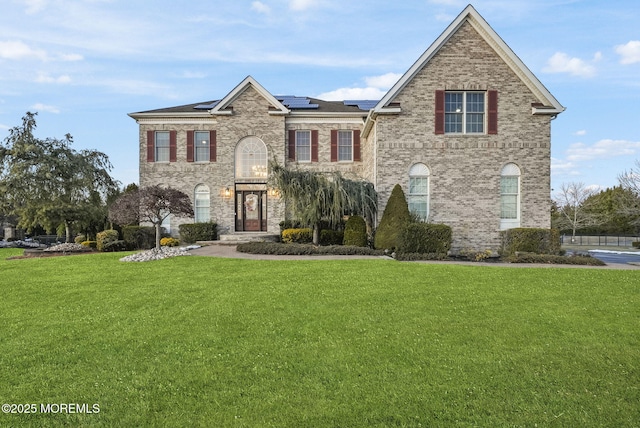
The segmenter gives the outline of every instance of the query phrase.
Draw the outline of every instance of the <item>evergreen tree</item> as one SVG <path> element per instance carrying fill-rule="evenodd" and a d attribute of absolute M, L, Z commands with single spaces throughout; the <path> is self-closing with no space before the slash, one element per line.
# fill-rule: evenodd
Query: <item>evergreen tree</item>
<path fill-rule="evenodd" d="M 393 189 L 386 206 L 381 220 L 375 235 L 374 245 L 376 249 L 393 249 L 397 248 L 401 232 L 406 225 L 411 222 L 411 215 L 409 211 L 407 201 L 404 193 L 400 185 L 396 184 Z"/>

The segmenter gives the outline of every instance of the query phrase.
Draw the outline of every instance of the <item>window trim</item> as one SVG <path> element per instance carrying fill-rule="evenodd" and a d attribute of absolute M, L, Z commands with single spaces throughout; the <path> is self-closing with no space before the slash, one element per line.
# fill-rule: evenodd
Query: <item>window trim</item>
<path fill-rule="evenodd" d="M 445 91 L 444 126 L 444 133 L 450 135 L 487 135 L 487 98 L 486 91 L 455 91 Z M 468 112 L 468 94 L 482 94 L 483 109 L 482 112 Z M 451 94 L 462 94 L 462 111 L 458 112 L 459 111 L 453 112 L 447 111 L 447 95 Z M 469 122 L 469 114 L 482 114 L 482 132 L 471 132 L 466 129 Z M 447 123 L 448 125 L 447 117 L 451 114 L 461 115 L 462 119 L 461 128 L 463 132 L 457 132 L 447 131 Z"/>
<path fill-rule="evenodd" d="M 211 162 L 211 131 L 194 131 L 193 144 L 193 163 L 207 163 Z M 199 144 L 200 139 L 198 139 L 198 134 L 206 134 L 206 139 L 207 143 L 206 148 L 206 154 L 203 159 L 198 159 L 198 150 Z"/>
<path fill-rule="evenodd" d="M 520 227 L 521 223 L 521 197 L 522 192 L 521 188 L 522 178 L 522 173 L 520 167 L 514 163 L 508 163 L 503 166 L 500 175 L 499 190 L 500 196 L 499 203 L 500 229 L 503 230 Z M 516 196 L 516 218 L 503 218 L 503 214 L 502 210 L 503 206 L 503 196 L 513 196 Z M 502 188 L 502 182 L 503 178 L 517 178 L 517 193 L 503 193 Z"/>
<path fill-rule="evenodd" d="M 209 186 L 201 183 L 195 186 L 194 191 L 194 222 L 198 223 L 201 222 L 206 222 L 210 221 L 211 216 L 210 212 L 211 204 L 211 194 Z M 198 208 L 203 209 L 207 209 L 206 219 L 199 218 L 198 213 Z M 202 198 L 198 198 L 198 195 L 206 195 L 206 199 Z M 207 202 L 201 206 L 199 205 L 199 201 L 202 202 Z"/>
<path fill-rule="evenodd" d="M 430 186 L 431 188 L 430 168 L 426 164 L 418 162 L 412 165 L 409 171 L 408 201 L 409 208 L 410 212 L 420 214 L 411 210 L 411 200 L 414 198 L 419 198 L 426 197 L 426 214 L 424 217 L 420 216 L 421 221 L 426 222 L 428 221 L 430 214 Z M 411 183 L 412 179 L 426 179 L 426 193 L 411 193 L 412 188 Z"/>
<path fill-rule="evenodd" d="M 311 130 L 295 130 L 295 158 L 296 162 L 303 163 L 312 163 L 312 134 Z M 308 136 L 308 146 L 303 146 L 306 148 L 308 147 L 308 159 L 300 159 L 300 140 L 299 136 L 304 133 Z"/>
<path fill-rule="evenodd" d="M 171 131 L 160 131 L 156 130 L 154 133 L 154 163 L 170 163 L 171 159 Z M 158 136 L 161 134 L 166 134 L 166 140 L 167 146 L 158 147 Z M 160 156 L 159 155 L 159 149 L 162 149 L 166 150 L 166 160 L 159 160 Z"/>
<path fill-rule="evenodd" d="M 336 144 L 337 150 L 337 162 L 342 163 L 354 163 L 354 130 L 337 130 L 337 140 Z M 341 147 L 345 148 L 348 145 L 344 144 L 341 146 L 341 135 L 350 135 L 350 145 L 349 143 L 350 151 L 350 159 L 341 159 Z"/>

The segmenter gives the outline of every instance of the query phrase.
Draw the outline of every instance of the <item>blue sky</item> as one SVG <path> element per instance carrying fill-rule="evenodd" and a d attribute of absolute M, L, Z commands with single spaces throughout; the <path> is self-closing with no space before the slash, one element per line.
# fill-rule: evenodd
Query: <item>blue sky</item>
<path fill-rule="evenodd" d="M 112 175 L 124 184 L 138 181 L 138 128 L 128 113 L 222 98 L 249 74 L 272 93 L 335 99 L 379 99 L 467 5 L 468 1 L 446 0 L 192 0 L 185 2 L 162 0 L 4 0 L 0 20 L 0 139 L 4 139 L 27 111 L 38 112 L 37 136 L 62 138 L 67 132 L 73 135 L 76 150 L 87 148 L 106 152 L 114 166 Z M 640 156 L 640 4 L 637 0 L 617 1 L 525 0 L 490 0 L 473 2 L 475 8 L 561 103 L 568 109 L 552 122 L 552 187 L 558 189 L 564 181 L 603 187 L 616 186 L 618 174 L 629 169 Z"/>

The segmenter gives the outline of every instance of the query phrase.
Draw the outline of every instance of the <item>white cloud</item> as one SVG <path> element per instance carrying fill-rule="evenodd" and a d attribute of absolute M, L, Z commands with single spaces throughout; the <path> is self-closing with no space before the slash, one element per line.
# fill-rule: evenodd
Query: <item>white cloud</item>
<path fill-rule="evenodd" d="M 27 14 L 34 14 L 39 12 L 44 9 L 47 5 L 48 4 L 48 0 L 25 0 L 23 1 L 27 8 L 26 11 Z"/>
<path fill-rule="evenodd" d="M 63 61 L 70 62 L 75 62 L 84 60 L 83 56 L 79 54 L 62 54 L 64 55 L 60 55 L 59 59 Z"/>
<path fill-rule="evenodd" d="M 37 111 L 47 112 L 56 114 L 60 113 L 60 112 L 59 108 L 54 106 L 42 104 L 43 103 L 37 103 L 30 108 Z"/>
<path fill-rule="evenodd" d="M 40 83 L 49 83 L 66 84 L 71 82 L 71 80 L 70 76 L 66 75 L 62 75 L 57 77 L 53 77 L 43 72 L 40 72 L 35 80 L 35 82 Z"/>
<path fill-rule="evenodd" d="M 552 175 L 566 175 L 575 176 L 580 175 L 580 173 L 577 166 L 574 162 L 563 160 L 556 158 L 551 157 L 551 171 Z"/>
<path fill-rule="evenodd" d="M 269 6 L 259 1 L 254 1 L 253 3 L 252 1 L 251 9 L 259 13 L 266 14 L 270 14 L 271 10 Z"/>
<path fill-rule="evenodd" d="M 588 78 L 596 75 L 596 68 L 588 62 L 576 57 L 570 57 L 565 53 L 561 52 L 557 52 L 547 61 L 547 65 L 543 70 L 544 72 L 551 73 L 569 73 L 570 75 Z M 601 58 L 601 53 L 597 51 L 592 62 L 598 62 Z"/>
<path fill-rule="evenodd" d="M 366 84 L 371 87 L 382 89 L 388 89 L 392 87 L 400 78 L 403 74 L 395 73 L 388 73 L 380 76 L 366 77 L 365 80 Z"/>
<path fill-rule="evenodd" d="M 575 132 L 574 135 L 579 136 L 583 136 L 587 134 L 587 131 L 585 130 L 579 130 Z"/>
<path fill-rule="evenodd" d="M 316 0 L 290 0 L 289 3 L 289 7 L 291 10 L 298 11 L 303 11 L 311 8 L 318 5 L 320 1 Z"/>
<path fill-rule="evenodd" d="M 573 143 L 566 151 L 568 161 L 584 161 L 596 159 L 609 158 L 621 156 L 632 156 L 640 154 L 640 142 L 636 142 L 624 140 L 619 140 L 605 139 L 597 142 L 592 145 L 587 145 L 583 143 Z"/>
<path fill-rule="evenodd" d="M 33 49 L 21 41 L 0 41 L 0 59 L 4 58 L 5 59 L 16 60 L 34 58 L 42 60 L 46 60 L 47 56 L 45 52 L 37 49 Z"/>
<path fill-rule="evenodd" d="M 631 64 L 635 63 L 640 62 L 640 41 L 634 40 L 627 43 L 623 45 L 619 45 L 615 47 L 615 51 L 621 56 L 620 63 L 623 64 Z"/>

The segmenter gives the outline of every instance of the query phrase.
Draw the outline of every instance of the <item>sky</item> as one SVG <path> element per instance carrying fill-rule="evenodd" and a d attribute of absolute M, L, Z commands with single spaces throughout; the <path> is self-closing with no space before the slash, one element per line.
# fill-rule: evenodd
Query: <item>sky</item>
<path fill-rule="evenodd" d="M 73 149 L 94 149 L 106 153 L 113 165 L 112 176 L 124 185 L 138 181 L 138 126 L 128 113 L 221 99 L 249 74 L 274 95 L 310 96 L 327 100 L 380 99 L 468 4 L 468 0 L 188 0 L 4 0 L 0 20 L 0 140 L 7 138 L 10 128 L 20 125 L 25 112 L 37 112 L 37 138 L 62 138 L 68 133 L 74 137 Z M 605 1 L 597 0 L 477 0 L 473 6 L 567 110 L 552 121 L 552 188 L 557 192 L 563 183 L 576 182 L 599 188 L 615 187 L 618 175 L 634 167 L 635 160 L 640 158 L 640 3 L 636 0 Z"/>

